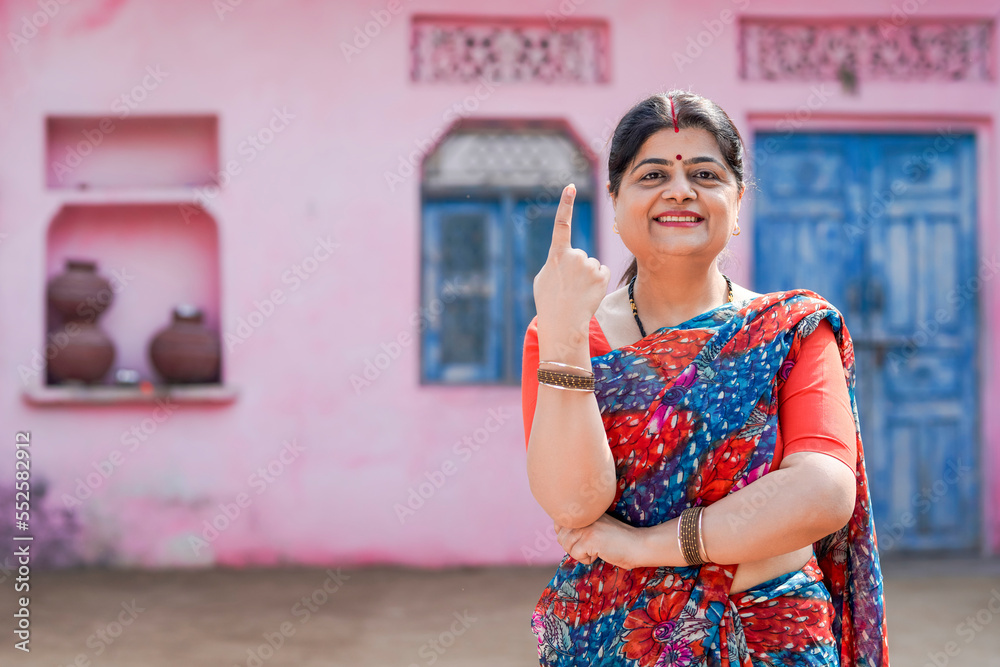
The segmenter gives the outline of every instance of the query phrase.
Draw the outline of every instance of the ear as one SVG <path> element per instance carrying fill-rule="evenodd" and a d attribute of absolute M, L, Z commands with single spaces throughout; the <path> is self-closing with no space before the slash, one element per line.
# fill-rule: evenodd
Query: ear
<path fill-rule="evenodd" d="M 610 197 L 611 198 L 613 207 L 616 206 L 616 196 L 612 193 L 611 188 L 610 180 L 609 179 L 606 183 L 606 188 Z"/>

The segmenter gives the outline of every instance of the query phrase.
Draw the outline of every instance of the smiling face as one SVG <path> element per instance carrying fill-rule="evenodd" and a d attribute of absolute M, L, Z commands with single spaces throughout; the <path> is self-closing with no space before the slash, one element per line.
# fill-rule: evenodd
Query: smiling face
<path fill-rule="evenodd" d="M 685 256 L 713 261 L 726 245 L 735 227 L 741 195 L 735 176 L 728 167 L 713 135 L 702 128 L 683 128 L 677 133 L 670 127 L 650 135 L 625 171 L 617 195 L 612 195 L 618 227 L 622 240 L 642 266 L 643 262 L 669 261 L 670 257 Z"/>

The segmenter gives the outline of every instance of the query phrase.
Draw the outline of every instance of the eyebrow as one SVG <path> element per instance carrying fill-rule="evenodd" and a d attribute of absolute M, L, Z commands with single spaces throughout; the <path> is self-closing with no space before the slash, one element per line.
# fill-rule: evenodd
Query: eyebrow
<path fill-rule="evenodd" d="M 726 171 L 726 167 L 716 159 L 710 156 L 703 156 L 685 159 L 681 164 L 689 165 L 709 162 L 714 163 Z M 645 164 L 649 163 L 670 166 L 674 164 L 673 160 L 658 158 L 647 158 L 636 165 L 629 173 L 629 176 L 640 167 Z"/>

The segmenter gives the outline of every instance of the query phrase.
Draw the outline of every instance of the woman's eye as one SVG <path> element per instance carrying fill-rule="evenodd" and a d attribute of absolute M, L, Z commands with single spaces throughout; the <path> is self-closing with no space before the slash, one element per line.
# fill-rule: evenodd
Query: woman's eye
<path fill-rule="evenodd" d="M 699 178 L 715 179 L 718 177 L 712 172 L 707 170 L 703 170 L 696 173 L 695 175 Z"/>
<path fill-rule="evenodd" d="M 653 171 L 644 175 L 641 180 L 653 180 L 649 177 L 656 178 L 662 176 L 663 175 L 659 172 Z"/>

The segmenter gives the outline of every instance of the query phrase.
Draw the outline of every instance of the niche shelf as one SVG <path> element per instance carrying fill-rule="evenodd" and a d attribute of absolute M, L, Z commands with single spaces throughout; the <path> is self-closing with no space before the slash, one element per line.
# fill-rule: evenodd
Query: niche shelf
<path fill-rule="evenodd" d="M 45 182 L 49 189 L 69 191 L 183 188 L 211 185 L 218 170 L 218 124 L 216 116 L 192 115 L 188 116 L 132 116 L 121 118 L 106 116 L 49 116 L 46 120 L 46 137 Z"/>
<path fill-rule="evenodd" d="M 28 403 L 41 406 L 90 405 L 150 404 L 159 401 L 188 404 L 226 404 L 234 402 L 238 396 L 238 391 L 234 387 L 219 385 L 193 385 L 189 386 L 167 385 L 154 385 L 147 387 L 128 387 L 106 386 L 85 387 L 67 386 L 31 386 L 25 389 L 23 396 Z"/>

